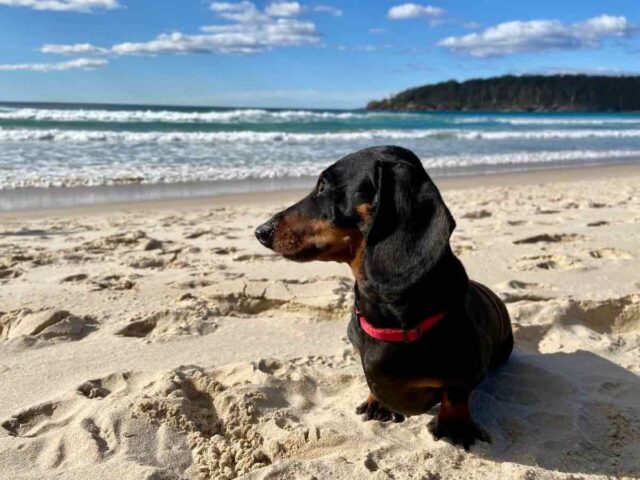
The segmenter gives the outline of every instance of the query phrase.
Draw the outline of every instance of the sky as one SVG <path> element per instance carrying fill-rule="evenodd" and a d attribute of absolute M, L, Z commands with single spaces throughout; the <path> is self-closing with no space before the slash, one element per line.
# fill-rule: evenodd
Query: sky
<path fill-rule="evenodd" d="M 41 101 L 296 108 L 355 108 L 410 87 L 452 79 L 460 80 L 506 74 L 551 73 L 640 74 L 640 5 L 637 0 L 535 0 L 444 0 L 430 3 L 372 0 L 265 1 L 147 0 L 0 0 L 0 101 Z"/>

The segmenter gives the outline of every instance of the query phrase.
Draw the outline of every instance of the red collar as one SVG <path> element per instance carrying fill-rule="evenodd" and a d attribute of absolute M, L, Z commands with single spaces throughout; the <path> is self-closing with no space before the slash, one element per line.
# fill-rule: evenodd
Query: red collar
<path fill-rule="evenodd" d="M 418 340 L 427 331 L 436 325 L 439 321 L 443 319 L 447 312 L 445 311 L 437 313 L 426 318 L 415 327 L 409 330 L 386 328 L 377 328 L 370 324 L 357 307 L 355 313 L 364 332 L 373 338 L 379 340 L 391 342 L 413 342 Z"/>

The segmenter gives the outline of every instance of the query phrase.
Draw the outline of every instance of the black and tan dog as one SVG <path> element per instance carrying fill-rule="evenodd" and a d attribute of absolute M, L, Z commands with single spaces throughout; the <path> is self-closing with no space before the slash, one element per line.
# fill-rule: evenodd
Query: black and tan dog
<path fill-rule="evenodd" d="M 436 439 L 445 438 L 468 449 L 476 439 L 489 441 L 488 435 L 473 423 L 469 410 L 469 394 L 489 369 L 507 360 L 514 346 L 509 316 L 503 303 L 488 288 L 469 279 L 462 264 L 452 252 L 449 242 L 455 223 L 438 190 L 415 155 L 407 149 L 390 146 L 365 149 L 346 156 L 325 170 L 320 176 L 316 187 L 309 195 L 257 228 L 256 235 L 260 242 L 286 258 L 297 261 L 325 260 L 348 263 L 355 277 L 355 308 L 348 330 L 348 336 L 360 356 L 370 391 L 369 398 L 356 410 L 368 420 L 402 421 L 405 415 L 423 414 L 440 402 L 439 415 L 428 424 Z"/>

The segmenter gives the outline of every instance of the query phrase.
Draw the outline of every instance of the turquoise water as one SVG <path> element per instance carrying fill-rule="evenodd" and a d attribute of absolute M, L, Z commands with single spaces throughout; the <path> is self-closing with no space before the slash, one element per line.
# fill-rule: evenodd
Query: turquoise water
<path fill-rule="evenodd" d="M 429 171 L 437 176 L 475 172 L 524 170 L 562 165 L 601 164 L 637 161 L 640 157 L 640 114 L 598 114 L 396 113 L 330 110 L 286 110 L 72 104 L 0 104 L 0 190 L 35 187 L 85 186 L 131 184 L 170 184 L 186 182 L 213 182 L 226 191 L 260 189 L 263 183 L 277 181 L 279 189 L 299 185 L 345 154 L 371 145 L 397 144 L 414 150 Z"/>

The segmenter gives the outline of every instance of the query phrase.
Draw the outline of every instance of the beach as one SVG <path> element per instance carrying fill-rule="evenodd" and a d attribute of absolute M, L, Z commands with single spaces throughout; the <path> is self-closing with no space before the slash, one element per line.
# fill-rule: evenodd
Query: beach
<path fill-rule="evenodd" d="M 473 417 L 492 436 L 492 444 L 477 443 L 470 452 L 433 439 L 426 426 L 434 411 L 397 424 L 363 422 L 354 410 L 369 394 L 359 362 L 345 335 L 353 303 L 353 279 L 348 266 L 334 263 L 292 263 L 273 255 L 253 238 L 255 227 L 304 194 L 300 190 L 242 193 L 96 205 L 0 212 L 0 419 L 0 473 L 1 478 L 281 479 L 343 478 L 362 479 L 569 479 L 640 478 L 640 164 L 581 167 L 437 179 L 441 191 L 458 224 L 451 243 L 472 278 L 491 287 L 507 304 L 516 337 L 516 351 L 507 365 L 489 375 L 471 396 Z"/>

